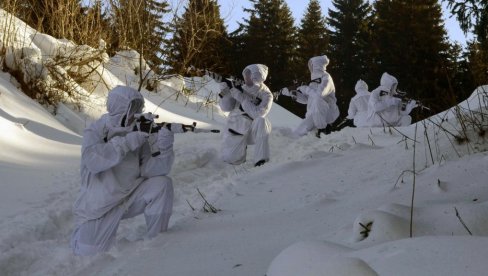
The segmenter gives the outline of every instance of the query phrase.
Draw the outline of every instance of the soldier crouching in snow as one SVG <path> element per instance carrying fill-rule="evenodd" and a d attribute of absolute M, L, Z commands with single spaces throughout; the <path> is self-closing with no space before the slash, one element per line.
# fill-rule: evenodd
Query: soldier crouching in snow
<path fill-rule="evenodd" d="M 368 120 L 369 126 L 375 127 L 394 126 L 394 127 L 401 126 L 410 126 L 412 118 L 409 114 L 417 105 L 415 100 L 404 101 L 398 96 L 399 92 L 397 89 L 398 81 L 395 77 L 385 72 L 380 79 L 380 86 L 371 92 L 370 98 L 368 104 Z"/>
<path fill-rule="evenodd" d="M 221 98 L 219 104 L 223 111 L 230 111 L 224 136 L 222 155 L 224 161 L 231 164 L 240 164 L 246 161 L 246 157 L 247 145 L 255 144 L 254 157 L 254 162 L 255 166 L 259 166 L 268 161 L 270 157 L 269 142 L 269 135 L 271 131 L 271 124 L 266 117 L 272 106 L 273 100 L 273 96 L 269 89 L 264 83 L 269 69 L 265 65 L 259 64 L 253 64 L 248 66 L 243 70 L 244 84 L 242 87 L 230 87 L 226 83 L 222 83 L 223 89 L 219 95 Z"/>
<path fill-rule="evenodd" d="M 147 227 L 147 238 L 151 238 L 167 229 L 173 206 L 173 191 L 172 180 L 166 175 L 170 172 L 174 159 L 173 145 L 174 134 L 166 128 L 161 128 L 158 133 L 150 134 L 140 131 L 134 131 L 135 120 L 134 115 L 142 112 L 145 101 L 139 92 L 129 87 L 117 86 L 108 94 L 107 105 L 108 112 L 84 131 L 81 160 L 81 176 L 82 182 L 79 196 L 74 205 L 74 212 L 76 224 L 71 240 L 71 246 L 76 255 L 91 255 L 107 250 L 114 244 L 116 231 L 121 220 L 144 213 Z"/>
<path fill-rule="evenodd" d="M 297 90 L 289 91 L 286 87 L 281 91 L 282 95 L 289 96 L 294 100 L 300 103 L 308 105 L 305 118 L 299 126 L 294 130 L 293 135 L 295 137 L 303 136 L 312 130 L 316 130 L 316 136 L 320 138 L 320 133 L 329 134 L 332 129 L 331 125 L 339 116 L 339 110 L 336 104 L 337 100 L 335 96 L 335 86 L 332 77 L 326 72 L 326 68 L 329 63 L 329 60 L 326 55 L 309 58 L 308 66 L 311 76 L 311 80 L 308 85 L 304 85 L 297 88 Z"/>

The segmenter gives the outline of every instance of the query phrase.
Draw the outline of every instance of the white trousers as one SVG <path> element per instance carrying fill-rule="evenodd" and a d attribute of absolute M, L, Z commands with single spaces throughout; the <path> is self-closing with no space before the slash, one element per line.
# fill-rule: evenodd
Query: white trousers
<path fill-rule="evenodd" d="M 316 129 L 313 118 L 310 116 L 306 117 L 305 117 L 295 130 L 293 132 L 292 136 L 293 138 L 297 138 L 305 135 L 309 132 L 315 129 Z"/>
<path fill-rule="evenodd" d="M 107 251 L 114 243 L 117 229 L 121 220 L 133 217 L 143 213 L 145 217 L 147 229 L 147 238 L 152 238 L 159 233 L 167 230 L 170 216 L 172 212 L 174 192 L 171 178 L 164 176 L 157 176 L 146 180 L 140 184 L 128 198 L 126 202 L 117 206 L 98 219 L 88 221 L 78 226 L 74 231 L 71 240 L 71 244 L 74 254 L 79 255 L 93 255 L 99 252 Z"/>
<path fill-rule="evenodd" d="M 338 108 L 336 104 L 330 104 L 326 101 L 320 98 L 315 97 L 313 100 L 309 100 L 307 104 L 307 112 L 305 117 L 299 125 L 293 132 L 293 138 L 297 138 L 305 135 L 309 132 L 315 129 L 323 129 L 334 122 L 338 118 L 339 114 Z"/>
<path fill-rule="evenodd" d="M 261 160 L 269 161 L 270 156 L 269 141 L 269 135 L 271 131 L 271 126 L 265 118 L 260 117 L 253 120 L 250 130 L 242 135 L 233 134 L 229 132 L 224 134 L 224 138 L 222 152 L 222 157 L 225 162 L 236 165 L 240 164 L 246 161 L 247 145 L 254 145 L 254 154 L 253 159 L 255 163 Z"/>

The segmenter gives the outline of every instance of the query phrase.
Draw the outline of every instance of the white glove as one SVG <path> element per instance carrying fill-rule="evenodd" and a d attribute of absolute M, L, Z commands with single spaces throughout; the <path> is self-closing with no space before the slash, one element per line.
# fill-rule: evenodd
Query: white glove
<path fill-rule="evenodd" d="M 179 123 L 171 123 L 171 132 L 174 133 L 182 133 L 187 131 L 183 128 L 183 125 Z"/>
<path fill-rule="evenodd" d="M 286 88 L 282 88 L 280 91 L 281 94 L 285 96 L 291 96 L 290 93 L 289 89 L 285 87 Z"/>
<path fill-rule="evenodd" d="M 281 89 L 281 94 L 287 96 L 291 97 L 294 100 L 296 100 L 297 96 L 297 90 L 292 90 L 290 91 L 289 89 L 285 87 L 286 88 Z"/>
<path fill-rule="evenodd" d="M 242 102 L 244 100 L 243 93 L 243 92 L 235 88 L 231 88 L 230 91 L 230 92 L 233 98 L 237 100 L 238 102 Z"/>
<path fill-rule="evenodd" d="M 399 105 L 401 101 L 401 99 L 399 98 L 394 97 L 390 97 L 390 98 L 385 99 L 385 101 L 388 106 L 392 106 Z"/>
<path fill-rule="evenodd" d="M 139 148 L 146 142 L 148 141 L 149 134 L 145 132 L 138 131 L 135 131 L 128 133 L 125 137 L 127 147 L 132 151 L 134 151 Z"/>
<path fill-rule="evenodd" d="M 408 104 L 407 103 L 407 108 L 411 108 L 412 109 L 416 107 L 418 107 L 416 100 L 410 100 Z"/>
<path fill-rule="evenodd" d="M 164 152 L 171 149 L 173 145 L 174 141 L 174 133 L 166 128 L 162 128 L 158 131 L 157 138 L 157 144 L 161 152 Z"/>
<path fill-rule="evenodd" d="M 219 85 L 220 90 L 229 90 L 230 88 L 227 84 L 226 82 L 221 82 Z"/>
<path fill-rule="evenodd" d="M 410 102 L 409 100 L 407 104 L 406 102 L 405 111 L 408 115 L 414 108 L 418 107 L 418 106 L 415 100 L 410 100 Z"/>

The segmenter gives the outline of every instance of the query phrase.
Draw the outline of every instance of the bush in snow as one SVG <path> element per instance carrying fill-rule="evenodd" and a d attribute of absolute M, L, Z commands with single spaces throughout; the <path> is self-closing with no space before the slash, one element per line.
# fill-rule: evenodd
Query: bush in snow
<path fill-rule="evenodd" d="M 45 34 L 37 33 L 24 24 L 25 29 L 21 29 L 19 24 L 13 16 L 9 21 L 8 13 L 0 10 L 2 14 L 7 16 L 0 20 L 0 25 L 4 31 L 0 35 L 1 53 L 4 53 L 3 68 L 16 78 L 25 93 L 45 106 L 54 107 L 61 101 L 65 102 L 78 103 L 81 98 L 87 95 L 82 87 L 83 83 L 87 82 L 92 75 L 98 72 L 97 69 L 104 63 L 108 61 L 108 56 L 105 51 L 105 44 L 101 42 L 99 48 L 95 49 L 86 45 L 79 46 L 68 40 L 59 40 Z M 10 24 L 14 27 L 9 28 Z"/>

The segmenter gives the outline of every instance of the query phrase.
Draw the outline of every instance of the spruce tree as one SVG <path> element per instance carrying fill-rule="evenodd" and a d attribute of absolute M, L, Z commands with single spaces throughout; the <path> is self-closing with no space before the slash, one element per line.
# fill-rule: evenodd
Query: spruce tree
<path fill-rule="evenodd" d="M 322 11 L 318 0 L 310 0 L 298 31 L 298 39 L 297 60 L 298 64 L 297 69 L 304 73 L 300 75 L 300 80 L 305 81 L 309 80 L 310 75 L 307 69 L 307 63 L 310 58 L 315 56 L 327 54 L 329 47 L 329 40 L 326 25 L 326 20 L 322 13 Z"/>
<path fill-rule="evenodd" d="M 488 41 L 482 42 L 472 41 L 467 43 L 468 45 L 466 57 L 469 64 L 471 78 L 473 82 L 471 87 L 467 86 L 469 88 L 474 88 L 478 86 L 488 84 Z M 471 89 L 472 93 L 473 89 Z"/>
<path fill-rule="evenodd" d="M 250 0 L 253 4 L 252 9 L 244 9 L 250 14 L 250 18 L 246 20 L 242 27 L 241 40 L 242 55 L 236 58 L 241 66 L 236 73 L 240 76 L 244 66 L 255 63 L 260 63 L 268 66 L 269 72 L 267 84 L 272 90 L 276 90 L 288 85 L 296 78 L 296 71 L 293 66 L 296 64 L 296 30 L 291 12 L 284 0 Z"/>
<path fill-rule="evenodd" d="M 171 44 L 170 64 L 174 72 L 183 74 L 188 73 L 200 74 L 205 70 L 210 70 L 221 74 L 227 72 L 228 64 L 225 50 L 229 45 L 228 39 L 223 20 L 220 15 L 220 9 L 216 0 L 190 0 L 182 16 L 176 19 L 175 28 L 175 32 Z M 189 69 L 196 69 L 197 71 L 190 72 Z"/>
<path fill-rule="evenodd" d="M 399 84 L 399 89 L 407 91 L 410 97 L 420 99 L 435 112 L 440 111 L 453 104 L 449 88 L 448 60 L 447 55 L 448 48 L 447 35 L 442 18 L 441 7 L 437 0 L 426 0 L 422 1 L 408 0 L 379 0 L 375 2 L 376 16 L 374 34 L 374 40 L 377 48 L 376 59 L 376 85 L 371 85 L 372 89 L 378 85 L 381 74 L 387 72 L 397 77 Z M 424 116 L 429 114 L 420 114 Z"/>
<path fill-rule="evenodd" d="M 488 1 L 484 0 L 465 0 L 461 1 L 457 0 L 443 0 L 448 3 L 448 6 L 451 10 L 452 14 L 456 16 L 460 24 L 461 29 L 466 33 L 469 31 L 473 31 L 473 33 L 477 36 L 477 40 L 481 43 L 488 39 Z"/>
<path fill-rule="evenodd" d="M 111 49 L 116 50 L 127 47 L 136 50 L 148 63 L 151 69 L 160 73 L 163 62 L 163 57 L 166 51 L 165 38 L 169 30 L 168 24 L 163 21 L 164 15 L 169 12 L 169 6 L 166 1 L 144 0 L 119 0 L 117 1 L 111 1 L 112 9 L 114 16 L 114 22 L 113 26 L 114 38 L 111 44 Z"/>
<path fill-rule="evenodd" d="M 163 20 L 164 16 L 170 12 L 169 4 L 165 1 L 148 0 L 147 5 L 148 27 L 151 31 L 148 40 L 146 40 L 146 47 L 147 49 L 145 57 L 152 69 L 156 71 L 156 73 L 162 73 L 164 65 L 169 54 L 167 47 L 169 43 L 167 36 L 171 30 L 169 24 Z"/>
<path fill-rule="evenodd" d="M 330 29 L 330 52 L 329 56 L 330 60 L 329 70 L 335 82 L 338 101 L 338 105 L 343 115 L 347 113 L 350 100 L 355 94 L 354 88 L 358 79 L 362 79 L 367 81 L 370 87 L 373 86 L 367 79 L 367 75 L 370 69 L 371 61 L 371 56 L 370 27 L 372 18 L 371 15 L 372 9 L 367 0 L 332 0 L 334 8 L 329 10 L 328 15 L 328 21 Z"/>
<path fill-rule="evenodd" d="M 475 35 L 476 40 L 468 43 L 466 57 L 469 62 L 471 76 L 474 86 L 486 84 L 488 81 L 488 1 L 482 0 L 467 0 L 463 1 L 451 0 L 444 0 L 447 2 L 452 14 L 455 15 L 460 24 L 461 29 L 466 33 L 471 32 Z"/>

